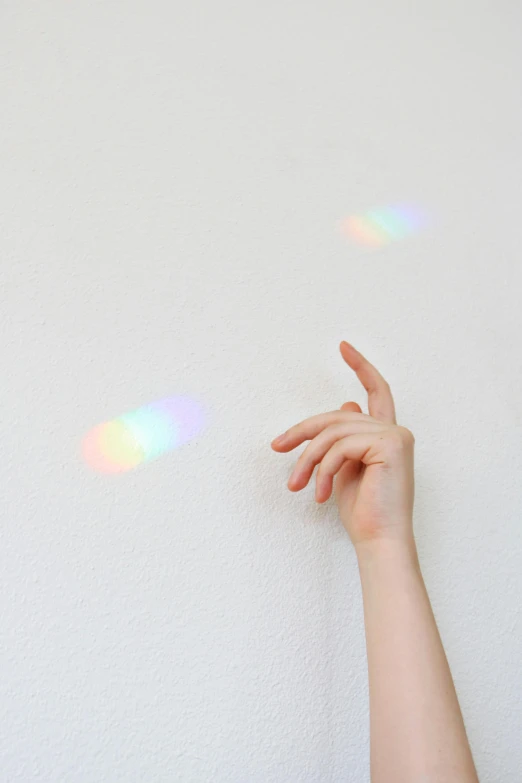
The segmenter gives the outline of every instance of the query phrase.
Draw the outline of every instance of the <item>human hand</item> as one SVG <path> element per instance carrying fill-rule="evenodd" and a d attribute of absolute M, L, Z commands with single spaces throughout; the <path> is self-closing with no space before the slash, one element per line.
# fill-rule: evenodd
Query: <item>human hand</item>
<path fill-rule="evenodd" d="M 341 520 L 355 546 L 363 542 L 385 539 L 413 542 L 414 466 L 414 436 L 407 428 L 397 425 L 393 398 L 388 384 L 373 365 L 352 346 L 343 341 L 339 346 L 344 360 L 355 372 L 368 393 L 368 414 L 364 414 L 356 402 L 345 402 L 340 409 L 311 417 L 293 426 L 270 444 L 274 450 L 283 453 L 291 451 L 306 440 L 311 441 L 299 457 L 288 483 L 290 491 L 298 491 L 307 486 L 317 464 L 315 499 L 322 504 L 331 496 L 333 488 Z"/>

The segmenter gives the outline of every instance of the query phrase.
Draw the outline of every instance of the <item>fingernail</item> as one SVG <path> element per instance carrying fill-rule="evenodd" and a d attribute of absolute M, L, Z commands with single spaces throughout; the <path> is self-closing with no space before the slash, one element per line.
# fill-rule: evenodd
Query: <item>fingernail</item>
<path fill-rule="evenodd" d="M 284 433 L 280 435 L 273 439 L 272 443 L 279 443 L 283 441 L 286 433 Z"/>

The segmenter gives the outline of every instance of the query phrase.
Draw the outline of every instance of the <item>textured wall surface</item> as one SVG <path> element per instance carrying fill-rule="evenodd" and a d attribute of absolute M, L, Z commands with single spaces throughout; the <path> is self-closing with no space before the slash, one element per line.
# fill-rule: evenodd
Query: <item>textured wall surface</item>
<path fill-rule="evenodd" d="M 361 783 L 369 781 L 368 691 L 361 595 L 355 555 L 331 501 L 319 507 L 313 499 L 314 483 L 295 495 L 285 485 L 299 453 L 274 454 L 269 440 L 295 422 L 353 399 L 365 405 L 363 389 L 337 350 L 345 338 L 367 355 L 392 385 L 399 421 L 416 434 L 416 532 L 423 571 L 453 674 L 482 783 L 521 781 L 522 421 L 520 211 L 522 201 L 520 8 L 514 2 L 413 2 L 168 0 L 4 0 L 0 7 L 1 307 L 2 362 L 1 390 L 2 497 L 0 693 L 0 780 L 5 783 Z M 99 475 L 82 461 L 78 444 L 92 426 L 161 397 L 179 394 L 199 397 L 208 409 L 208 423 L 196 438 L 167 455 L 120 475 Z M 411 237 L 379 247 L 360 246 L 338 230 L 344 217 L 399 200 L 419 205 L 431 216 L 428 226 Z"/>

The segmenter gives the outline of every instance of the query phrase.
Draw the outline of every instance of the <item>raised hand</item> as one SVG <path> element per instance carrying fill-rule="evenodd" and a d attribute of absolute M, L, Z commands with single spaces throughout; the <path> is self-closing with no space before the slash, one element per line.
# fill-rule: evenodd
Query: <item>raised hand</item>
<path fill-rule="evenodd" d="M 373 365 L 352 346 L 344 341 L 339 345 L 342 357 L 355 372 L 368 394 L 368 414 L 364 414 L 356 402 L 345 402 L 340 409 L 313 416 L 295 425 L 271 443 L 273 450 L 284 453 L 291 451 L 306 440 L 310 442 L 299 457 L 287 486 L 292 491 L 298 491 L 307 486 L 317 465 L 315 497 L 318 503 L 326 502 L 334 491 L 341 519 L 355 545 L 365 541 L 387 538 L 413 541 L 412 521 L 414 497 L 414 436 L 407 428 L 397 425 L 393 398 L 388 384 Z"/>

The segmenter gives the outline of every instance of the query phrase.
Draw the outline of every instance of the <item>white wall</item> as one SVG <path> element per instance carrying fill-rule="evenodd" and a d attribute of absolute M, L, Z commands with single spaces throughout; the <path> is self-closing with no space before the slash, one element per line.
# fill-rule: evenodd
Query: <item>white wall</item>
<path fill-rule="evenodd" d="M 522 191 L 520 9 L 515 2 L 352 2 L 104 0 L 4 1 L 1 8 L 1 319 L 2 349 L 1 414 L 3 525 L 0 568 L 2 595 L 0 780 L 9 783 L 359 783 L 369 780 L 368 692 L 361 594 L 355 557 L 332 500 L 321 508 L 313 500 L 313 486 L 293 495 L 285 484 L 298 455 L 272 453 L 269 440 L 295 422 L 353 399 L 365 403 L 362 387 L 338 354 L 339 340 L 348 339 L 374 362 L 393 387 L 399 421 L 416 434 L 416 532 L 423 570 L 455 680 L 482 783 L 518 780 L 522 766 L 521 641 L 520 598 L 522 586 L 520 216 Z M 159 459 L 117 476 L 95 473 L 79 457 L 80 440 L 93 425 L 162 397 L 180 394 L 201 398 L 208 409 L 208 424 L 196 439 Z M 374 249 L 355 244 L 337 230 L 343 217 L 398 200 L 426 207 L 432 223 L 418 235 Z"/>

